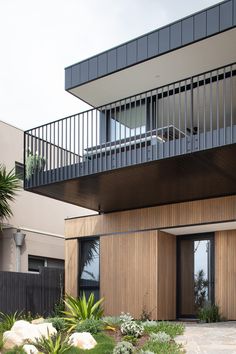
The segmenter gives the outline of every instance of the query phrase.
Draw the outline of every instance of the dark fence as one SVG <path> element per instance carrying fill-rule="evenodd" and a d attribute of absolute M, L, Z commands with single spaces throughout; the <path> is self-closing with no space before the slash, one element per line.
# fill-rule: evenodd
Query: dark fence
<path fill-rule="evenodd" d="M 64 272 L 59 269 L 42 268 L 41 272 L 38 274 L 24 273 L 6 272 L 0 271 L 0 311 L 8 314 L 13 313 L 16 311 L 23 311 L 27 312 L 29 311 L 33 314 L 48 315 L 53 311 L 55 304 L 59 302 L 64 290 Z"/>

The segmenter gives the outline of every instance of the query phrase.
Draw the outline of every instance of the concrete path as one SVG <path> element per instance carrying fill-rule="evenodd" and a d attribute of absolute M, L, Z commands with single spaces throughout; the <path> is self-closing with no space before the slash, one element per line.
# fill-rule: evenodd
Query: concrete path
<path fill-rule="evenodd" d="M 176 337 L 176 342 L 183 344 L 187 354 L 236 354 L 236 321 L 230 322 L 224 322 L 209 324 L 185 323 L 185 330 L 184 335 Z"/>

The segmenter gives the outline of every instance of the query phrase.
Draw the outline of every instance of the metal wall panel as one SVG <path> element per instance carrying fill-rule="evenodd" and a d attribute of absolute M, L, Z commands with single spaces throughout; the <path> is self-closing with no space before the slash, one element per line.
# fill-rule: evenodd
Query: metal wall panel
<path fill-rule="evenodd" d="M 232 26 L 233 19 L 232 15 L 233 11 L 233 4 L 231 0 L 220 5 L 220 29 L 221 31 L 226 29 Z"/>
<path fill-rule="evenodd" d="M 170 27 L 171 34 L 170 35 L 170 45 L 171 49 L 181 46 L 181 22 L 179 22 L 174 24 Z"/>
<path fill-rule="evenodd" d="M 89 60 L 89 80 L 95 79 L 97 77 L 98 73 L 97 57 L 94 57 Z"/>
<path fill-rule="evenodd" d="M 137 60 L 140 61 L 145 60 L 147 57 L 147 36 L 146 36 L 139 38 L 137 41 Z"/>
<path fill-rule="evenodd" d="M 159 43 L 158 36 L 158 32 L 156 32 L 158 31 L 154 32 L 148 35 L 148 57 L 151 57 L 157 55 L 159 53 L 158 48 L 158 41 Z"/>
<path fill-rule="evenodd" d="M 217 7 L 212 8 L 207 11 L 207 35 L 211 35 L 214 34 L 219 31 L 219 6 L 215 6 Z"/>
<path fill-rule="evenodd" d="M 126 66 L 126 45 L 124 45 L 117 48 L 117 69 L 120 69 Z"/>
<path fill-rule="evenodd" d="M 135 40 L 136 41 L 129 42 L 127 45 L 127 65 L 130 65 L 136 62 L 137 60 L 137 41 Z"/>
<path fill-rule="evenodd" d="M 67 67 L 69 68 L 65 69 L 65 90 L 71 87 L 72 73 L 72 67 Z"/>
<path fill-rule="evenodd" d="M 98 75 L 101 76 L 106 75 L 107 73 L 107 53 L 103 53 L 98 56 Z"/>
<path fill-rule="evenodd" d="M 236 0 L 234 0 L 233 5 L 233 19 L 234 17 L 233 21 L 235 21 L 233 23 L 235 27 L 236 23 Z"/>
<path fill-rule="evenodd" d="M 168 51 L 170 48 L 170 44 L 169 27 L 165 27 L 159 31 L 159 53 L 162 53 Z"/>
<path fill-rule="evenodd" d="M 72 66 L 71 71 L 71 85 L 72 87 L 77 85 L 80 84 L 80 64 L 79 64 Z"/>
<path fill-rule="evenodd" d="M 116 53 L 116 49 L 111 49 L 113 50 L 108 51 L 108 72 L 112 72 L 116 70 L 117 66 Z"/>
<path fill-rule="evenodd" d="M 87 60 L 83 62 L 80 65 L 80 83 L 82 83 L 88 81 L 88 62 Z"/>
<path fill-rule="evenodd" d="M 206 36 L 206 12 L 202 12 L 194 16 L 194 40 L 198 40 Z"/>
<path fill-rule="evenodd" d="M 193 18 L 192 16 L 188 18 L 187 18 L 182 21 L 182 45 L 185 45 L 193 41 L 194 36 L 193 33 Z"/>

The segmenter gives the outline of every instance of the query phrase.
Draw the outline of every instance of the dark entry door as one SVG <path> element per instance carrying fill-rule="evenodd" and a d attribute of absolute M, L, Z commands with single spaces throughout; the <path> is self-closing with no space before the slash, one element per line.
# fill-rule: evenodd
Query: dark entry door
<path fill-rule="evenodd" d="M 177 313 L 177 317 L 185 317 L 187 318 L 196 317 L 197 313 L 201 307 L 214 302 L 214 234 L 208 233 L 209 234 L 192 235 L 177 237 Z"/>

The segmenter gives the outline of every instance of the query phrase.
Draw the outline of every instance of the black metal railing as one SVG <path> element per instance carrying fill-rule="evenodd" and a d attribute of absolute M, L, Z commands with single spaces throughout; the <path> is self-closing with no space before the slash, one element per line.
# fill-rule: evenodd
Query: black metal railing
<path fill-rule="evenodd" d="M 236 142 L 236 63 L 192 77 L 140 94 L 94 109 L 58 120 L 26 131 L 24 137 L 25 159 L 25 187 L 28 188 L 102 172 L 128 166 L 216 147 Z"/>

